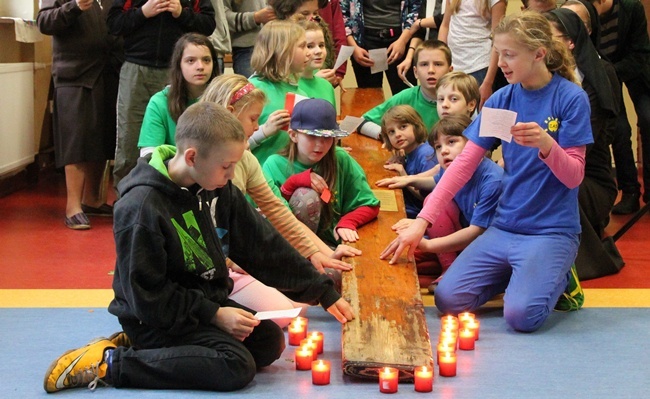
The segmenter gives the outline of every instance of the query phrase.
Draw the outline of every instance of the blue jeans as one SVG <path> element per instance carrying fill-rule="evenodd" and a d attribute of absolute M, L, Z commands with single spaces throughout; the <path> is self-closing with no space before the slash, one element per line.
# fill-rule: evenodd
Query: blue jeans
<path fill-rule="evenodd" d="M 233 67 L 234 73 L 242 75 L 247 78 L 251 76 L 253 72 L 251 65 L 251 60 L 253 49 L 253 47 L 233 47 L 232 51 Z"/>
<path fill-rule="evenodd" d="M 475 310 L 498 294 L 505 292 L 504 301 L 504 316 L 509 325 L 515 330 L 529 332 L 537 330 L 553 310 L 558 299 L 567 286 L 570 270 L 577 254 L 579 239 L 578 234 L 562 234 L 526 235 L 513 233 L 490 227 L 467 247 L 462 252 L 444 275 L 435 291 L 435 304 L 441 312 L 455 314 L 465 311 Z"/>
<path fill-rule="evenodd" d="M 468 74 L 472 76 L 477 80 L 477 82 L 479 87 L 480 87 L 484 80 L 486 76 L 488 68 L 487 67 L 482 69 L 481 69 Z"/>

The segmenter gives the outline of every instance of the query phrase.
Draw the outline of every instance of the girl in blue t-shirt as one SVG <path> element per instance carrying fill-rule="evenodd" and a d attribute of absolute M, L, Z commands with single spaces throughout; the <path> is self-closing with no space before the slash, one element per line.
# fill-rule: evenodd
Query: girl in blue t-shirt
<path fill-rule="evenodd" d="M 463 251 L 435 290 L 436 305 L 444 314 L 476 309 L 496 295 L 504 292 L 504 316 L 511 327 L 519 331 L 535 331 L 542 325 L 570 283 L 571 267 L 577 253 L 580 230 L 577 193 L 583 177 L 586 146 L 592 142 L 588 96 L 575 82 L 573 59 L 567 49 L 552 36 L 550 24 L 542 15 L 532 12 L 524 12 L 517 15 L 509 15 L 495 28 L 493 46 L 501 69 L 509 83 L 486 101 L 485 107 L 510 110 L 517 112 L 516 123 L 510 128 L 511 141 L 503 140 L 502 146 L 505 165 L 501 194 L 494 219 L 489 228 Z M 400 232 L 398 237 L 380 254 L 383 259 L 392 256 L 391 263 L 409 246 L 409 260 L 429 224 L 435 222 L 441 206 L 449 202 L 471 177 L 496 138 L 479 134 L 485 108 L 464 133 L 469 140 L 462 153 L 456 158 L 425 203 L 423 210 L 409 228 Z M 579 291 L 579 284 L 572 283 L 570 291 Z"/>
<path fill-rule="evenodd" d="M 396 105 L 388 110 L 384 115 L 381 122 L 381 136 L 386 148 L 397 155 L 390 158 L 384 168 L 390 170 L 396 171 L 399 176 L 415 175 L 432 169 L 437 163 L 434 150 L 427 142 L 427 131 L 422 119 L 416 110 L 409 105 Z M 430 191 L 421 191 L 411 186 L 405 186 L 403 190 L 407 218 L 415 218 L 422 208 L 422 202 L 424 198 Z M 380 187 L 387 186 L 391 178 L 378 180 L 375 184 Z"/>

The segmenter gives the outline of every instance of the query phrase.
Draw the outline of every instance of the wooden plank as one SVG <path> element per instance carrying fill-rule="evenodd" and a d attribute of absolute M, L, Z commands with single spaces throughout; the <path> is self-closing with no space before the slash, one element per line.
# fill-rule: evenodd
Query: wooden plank
<path fill-rule="evenodd" d="M 379 261 L 379 254 L 395 236 L 389 227 L 405 216 L 404 204 L 401 190 L 391 190 L 396 194 L 399 212 L 380 211 L 378 219 L 360 228 L 360 240 L 352 245 L 364 251 L 362 256 L 347 259 L 354 267 L 353 271 L 343 273 L 343 296 L 351 303 L 357 319 L 344 324 L 342 336 L 342 361 L 344 374 L 365 378 L 377 378 L 379 369 L 388 366 L 400 369 L 400 380 L 411 380 L 414 367 L 422 365 L 433 366 L 432 350 L 415 265 L 407 262 L 404 256 L 397 265 L 388 265 L 387 261 Z M 394 175 L 383 168 L 384 161 L 390 156 L 389 152 L 381 147 L 381 142 L 355 133 L 343 140 L 343 145 L 353 148 L 351 153 L 366 171 L 371 187 L 376 180 Z M 354 93 L 344 93 L 357 100 L 363 98 L 377 100 L 377 92 L 372 89 L 354 89 Z M 342 111 L 350 112 L 351 106 L 342 102 Z M 350 115 L 360 116 L 363 112 L 353 110 Z"/>

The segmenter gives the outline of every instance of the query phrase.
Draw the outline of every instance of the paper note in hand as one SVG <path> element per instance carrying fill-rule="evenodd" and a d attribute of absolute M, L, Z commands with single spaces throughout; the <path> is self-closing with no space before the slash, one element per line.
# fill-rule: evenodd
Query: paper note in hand
<path fill-rule="evenodd" d="M 282 318 L 294 318 L 299 315 L 302 308 L 292 308 L 294 309 L 271 311 L 263 311 L 255 313 L 255 318 L 259 320 L 275 319 Z"/>
<path fill-rule="evenodd" d="M 331 195 L 332 197 L 331 191 L 327 188 L 325 188 L 321 193 L 320 199 L 321 198 L 323 202 L 328 203 L 331 199 Z"/>
<path fill-rule="evenodd" d="M 336 70 L 351 57 L 354 51 L 354 47 L 352 46 L 348 46 L 344 45 L 340 47 L 339 53 L 337 59 L 332 69 Z"/>
<path fill-rule="evenodd" d="M 479 137 L 495 137 L 507 142 L 511 142 L 512 138 L 510 131 L 512 126 L 516 123 L 517 113 L 513 111 L 483 107 L 481 111 L 481 119 L 479 131 Z"/>
<path fill-rule="evenodd" d="M 374 64 L 371 68 L 371 74 L 372 74 L 384 71 L 388 69 L 387 48 L 376 49 L 368 50 L 369 56 L 374 62 Z"/>

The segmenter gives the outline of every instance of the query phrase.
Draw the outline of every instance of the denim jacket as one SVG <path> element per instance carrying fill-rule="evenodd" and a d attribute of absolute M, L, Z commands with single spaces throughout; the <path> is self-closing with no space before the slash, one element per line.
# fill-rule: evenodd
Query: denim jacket
<path fill-rule="evenodd" d="M 364 40 L 363 31 L 364 33 L 363 10 L 363 0 L 341 0 L 340 3 L 346 30 L 346 36 L 352 35 L 358 45 L 363 47 Z M 409 29 L 417 18 L 422 0 L 403 0 L 401 3 L 401 25 L 402 29 Z"/>

